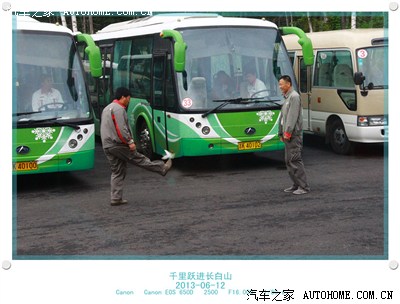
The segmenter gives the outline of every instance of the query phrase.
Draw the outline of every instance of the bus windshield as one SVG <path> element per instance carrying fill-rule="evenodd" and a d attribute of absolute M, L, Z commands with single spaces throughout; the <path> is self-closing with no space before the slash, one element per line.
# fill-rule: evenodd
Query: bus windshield
<path fill-rule="evenodd" d="M 72 37 L 66 34 L 61 33 L 25 31 L 18 31 L 15 36 L 14 60 L 15 64 L 14 82 L 15 88 L 15 100 L 13 108 L 13 121 L 22 125 L 42 123 L 48 120 L 53 122 L 55 120 L 76 122 L 92 118 L 79 56 Z"/>
<path fill-rule="evenodd" d="M 358 66 L 359 72 L 362 72 L 365 77 L 365 85 L 372 89 L 384 89 L 388 88 L 388 79 L 385 75 L 385 54 L 388 54 L 387 46 L 381 46 L 379 47 L 372 47 L 362 48 L 357 50 Z"/>
<path fill-rule="evenodd" d="M 184 40 L 187 45 L 185 73 L 177 73 L 180 103 L 182 108 L 188 111 L 209 111 L 217 107 L 226 111 L 233 110 L 268 108 L 279 108 L 282 95 L 279 89 L 278 80 L 280 76 L 286 74 L 294 78 L 291 63 L 277 29 L 271 28 L 247 27 L 209 27 L 205 28 L 182 29 L 181 33 Z M 224 106 L 218 107 L 221 103 L 225 102 Z"/>

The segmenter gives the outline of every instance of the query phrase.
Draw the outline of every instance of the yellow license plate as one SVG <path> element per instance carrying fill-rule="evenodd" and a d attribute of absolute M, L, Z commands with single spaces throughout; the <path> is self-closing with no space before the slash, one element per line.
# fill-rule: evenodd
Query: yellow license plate
<path fill-rule="evenodd" d="M 238 145 L 238 150 L 246 150 L 261 149 L 262 147 L 262 145 L 260 141 L 250 141 L 248 142 L 239 142 Z"/>
<path fill-rule="evenodd" d="M 28 161 L 26 162 L 19 162 L 15 163 L 13 167 L 14 171 L 31 171 L 38 170 L 38 166 L 36 161 Z"/>

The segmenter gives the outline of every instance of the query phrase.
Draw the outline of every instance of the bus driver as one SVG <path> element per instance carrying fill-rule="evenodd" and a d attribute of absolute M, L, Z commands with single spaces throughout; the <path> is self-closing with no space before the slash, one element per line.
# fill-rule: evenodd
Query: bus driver
<path fill-rule="evenodd" d="M 245 74 L 245 79 L 247 80 L 247 84 L 244 96 L 242 97 L 247 98 L 262 98 L 268 96 L 267 89 L 264 83 L 264 82 L 257 78 L 255 68 L 251 67 L 248 67 L 245 71 L 244 76 Z"/>
<path fill-rule="evenodd" d="M 45 75 L 41 77 L 41 88 L 33 93 L 32 100 L 32 110 L 37 111 L 44 106 L 51 104 L 54 104 L 54 107 L 60 108 L 60 104 L 64 103 L 60 92 L 56 89 L 52 87 L 52 82 L 50 76 Z"/>

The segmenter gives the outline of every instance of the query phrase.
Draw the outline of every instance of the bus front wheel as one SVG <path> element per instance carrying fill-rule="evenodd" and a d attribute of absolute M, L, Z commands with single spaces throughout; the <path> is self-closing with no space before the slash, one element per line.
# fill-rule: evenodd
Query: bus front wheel
<path fill-rule="evenodd" d="M 153 159 L 154 155 L 153 152 L 152 141 L 149 129 L 146 123 L 147 122 L 143 122 L 139 130 L 139 140 L 138 151 L 143 154 L 150 159 Z"/>
<path fill-rule="evenodd" d="M 344 155 L 349 154 L 352 150 L 353 146 L 352 142 L 349 141 L 342 122 L 338 119 L 334 121 L 333 122 L 330 128 L 329 139 L 329 140 L 331 147 L 335 153 Z"/>

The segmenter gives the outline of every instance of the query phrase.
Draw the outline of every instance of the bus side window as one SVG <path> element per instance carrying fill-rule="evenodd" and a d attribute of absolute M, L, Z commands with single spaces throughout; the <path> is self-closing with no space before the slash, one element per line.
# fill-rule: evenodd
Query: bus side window
<path fill-rule="evenodd" d="M 130 55 L 132 46 L 132 40 L 117 40 L 115 43 L 114 49 L 112 69 L 113 69 L 113 86 L 112 86 L 114 90 L 119 87 L 123 86 L 124 88 L 129 86 L 130 75 L 129 71 L 132 59 Z"/>
<path fill-rule="evenodd" d="M 147 36 L 145 37 L 137 37 L 132 40 L 131 60 L 129 68 L 129 88 L 133 94 L 132 97 L 147 100 L 149 103 L 151 99 L 151 73 L 153 46 L 153 36 Z"/>
<path fill-rule="evenodd" d="M 164 74 L 164 57 L 155 57 L 154 59 L 153 72 L 153 105 L 155 108 L 159 107 L 162 109 L 164 105 L 163 104 L 163 93 L 164 87 L 163 89 L 164 78 L 163 80 Z"/>
<path fill-rule="evenodd" d="M 331 76 L 331 68 L 329 63 L 324 63 L 326 64 L 321 64 L 318 70 L 318 85 L 321 86 L 331 86 L 332 81 Z"/>
<path fill-rule="evenodd" d="M 332 77 L 333 67 L 331 63 L 333 59 L 333 52 L 328 50 L 321 50 L 323 51 L 318 51 L 317 55 L 315 71 L 314 70 L 315 75 L 314 80 L 314 86 L 328 87 L 332 87 L 333 83 L 332 82 Z"/>

